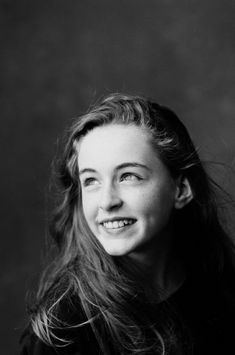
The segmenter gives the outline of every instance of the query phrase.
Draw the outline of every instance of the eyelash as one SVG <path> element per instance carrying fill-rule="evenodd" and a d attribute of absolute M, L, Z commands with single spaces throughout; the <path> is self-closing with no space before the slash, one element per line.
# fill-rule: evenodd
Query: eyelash
<path fill-rule="evenodd" d="M 85 187 L 88 186 L 92 185 L 91 181 L 92 182 L 98 181 L 94 178 L 88 178 L 84 180 L 83 184 Z"/>
<path fill-rule="evenodd" d="M 136 180 L 138 181 L 143 180 L 141 177 L 133 173 L 126 173 L 122 174 L 122 175 L 120 179 L 121 183 L 123 181 L 131 181 Z M 88 178 L 84 180 L 83 185 L 85 187 L 93 185 L 97 182 L 97 179 L 90 177 L 92 178 Z M 128 178 L 129 177 L 131 178 Z"/>
<path fill-rule="evenodd" d="M 127 179 L 127 181 L 138 180 L 138 181 L 143 179 L 137 175 L 133 173 L 126 173 L 122 175 L 121 178 L 122 182 L 123 180 L 122 181 L 123 177 L 125 179 L 127 177 L 131 177 L 131 179 Z"/>

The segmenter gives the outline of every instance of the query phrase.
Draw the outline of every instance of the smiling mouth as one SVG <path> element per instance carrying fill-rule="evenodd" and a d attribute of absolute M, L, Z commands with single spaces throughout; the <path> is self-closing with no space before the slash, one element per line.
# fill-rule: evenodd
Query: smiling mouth
<path fill-rule="evenodd" d="M 134 219 L 125 219 L 121 220 L 107 221 L 100 224 L 106 229 L 110 230 L 119 229 L 124 227 L 129 226 L 135 223 L 137 221 Z"/>

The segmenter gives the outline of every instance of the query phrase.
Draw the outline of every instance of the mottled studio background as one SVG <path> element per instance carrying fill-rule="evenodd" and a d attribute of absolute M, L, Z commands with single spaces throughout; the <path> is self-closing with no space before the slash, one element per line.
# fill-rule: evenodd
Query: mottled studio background
<path fill-rule="evenodd" d="M 50 175 L 51 162 L 57 146 L 57 141 L 73 116 L 86 110 L 89 103 L 105 93 L 116 91 L 144 94 L 172 107 L 182 118 L 192 135 L 204 159 L 222 162 L 225 166 L 214 166 L 212 171 L 220 182 L 234 195 L 234 176 L 231 170 L 235 163 L 235 106 L 234 99 L 235 77 L 234 65 L 235 61 L 234 35 L 235 1 L 223 0 L 115 0 L 14 0 L 0 0 L 1 116 L 1 185 L 1 246 L 0 250 L 1 272 L 0 295 L 1 307 L 0 352 L 4 355 L 17 355 L 17 343 L 21 328 L 25 321 L 25 297 L 27 289 L 36 283 L 40 269 L 46 224 L 45 197 Z"/>

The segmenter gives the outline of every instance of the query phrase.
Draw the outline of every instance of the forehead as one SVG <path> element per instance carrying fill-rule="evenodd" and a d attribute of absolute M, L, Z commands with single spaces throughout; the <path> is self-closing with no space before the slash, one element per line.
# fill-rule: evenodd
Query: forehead
<path fill-rule="evenodd" d="M 143 128 L 132 125 L 111 124 L 109 125 L 95 128 L 86 135 L 80 142 L 77 148 L 78 150 L 78 161 L 80 169 L 88 167 L 97 168 L 101 165 L 107 164 L 111 166 L 120 164 L 124 162 L 137 161 L 135 162 L 146 163 L 154 157 L 156 157 L 156 152 L 154 151 L 150 142 L 150 136 Z"/>

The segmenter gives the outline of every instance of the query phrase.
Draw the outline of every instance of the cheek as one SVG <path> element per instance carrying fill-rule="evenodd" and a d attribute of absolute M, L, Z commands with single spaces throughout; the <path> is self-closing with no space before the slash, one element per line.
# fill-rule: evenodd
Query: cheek
<path fill-rule="evenodd" d="M 95 214 L 96 212 L 96 208 L 95 201 L 86 195 L 82 197 L 82 206 L 84 215 L 88 223 Z"/>
<path fill-rule="evenodd" d="M 164 218 L 165 214 L 168 217 L 172 210 L 174 205 L 174 201 L 172 191 L 169 191 L 163 188 L 153 187 L 147 192 L 143 193 L 136 197 L 136 212 L 146 217 L 154 217 L 155 219 Z"/>

